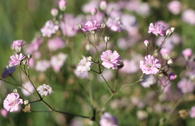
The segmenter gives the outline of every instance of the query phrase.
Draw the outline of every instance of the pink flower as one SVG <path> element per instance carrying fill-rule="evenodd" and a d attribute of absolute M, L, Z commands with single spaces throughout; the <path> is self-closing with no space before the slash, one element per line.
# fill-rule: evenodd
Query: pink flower
<path fill-rule="evenodd" d="M 168 5 L 168 8 L 170 12 L 176 15 L 180 13 L 181 9 L 182 6 L 180 2 L 176 0 L 173 0 L 175 1 L 171 1 Z"/>
<path fill-rule="evenodd" d="M 108 19 L 106 23 L 106 24 L 112 31 L 117 32 L 121 31 L 122 29 L 121 21 L 117 18 L 108 18 Z"/>
<path fill-rule="evenodd" d="M 84 32 L 94 31 L 100 29 L 101 27 L 101 23 L 100 23 L 96 20 L 91 20 L 87 21 L 84 25 L 83 24 L 81 30 Z"/>
<path fill-rule="evenodd" d="M 161 65 L 158 59 L 157 60 L 154 56 L 149 55 L 145 56 L 145 57 L 144 61 L 140 61 L 140 67 L 143 73 L 148 74 L 157 74 L 158 73 L 161 66 Z"/>
<path fill-rule="evenodd" d="M 64 64 L 65 60 L 66 62 L 67 55 L 63 53 L 58 53 L 60 54 L 51 57 L 50 63 L 55 72 L 59 72 L 61 68 Z"/>
<path fill-rule="evenodd" d="M 24 100 L 20 99 L 20 97 L 18 93 L 13 93 L 15 92 L 8 94 L 3 103 L 4 109 L 7 111 L 11 112 L 15 112 L 19 111 L 21 107 L 19 106 L 24 103 L 23 102 L 23 101 Z"/>
<path fill-rule="evenodd" d="M 170 81 L 171 80 L 175 80 L 177 77 L 177 75 L 173 73 L 170 73 L 169 76 Z"/>
<path fill-rule="evenodd" d="M 100 126 L 118 126 L 118 120 L 113 116 L 109 113 L 104 113 L 101 118 L 100 121 Z"/>
<path fill-rule="evenodd" d="M 44 26 L 41 30 L 41 32 L 44 38 L 45 37 L 51 37 L 51 35 L 55 34 L 59 28 L 59 26 L 54 23 L 54 22 L 50 20 L 46 22 Z"/>
<path fill-rule="evenodd" d="M 70 37 L 75 36 L 77 32 L 79 29 L 78 23 L 79 25 L 81 22 L 81 17 L 74 17 L 74 16 L 69 14 L 65 14 L 64 17 L 64 18 L 60 23 L 60 27 L 62 31 L 63 34 Z"/>
<path fill-rule="evenodd" d="M 80 61 L 76 68 L 77 69 L 73 72 L 75 73 L 77 77 L 84 78 L 88 78 L 89 74 L 88 71 L 90 71 L 92 63 L 92 57 L 83 57 Z"/>
<path fill-rule="evenodd" d="M 7 117 L 8 113 L 9 112 L 4 109 L 2 109 L 1 108 L 0 113 L 3 117 Z"/>
<path fill-rule="evenodd" d="M 121 67 L 122 67 L 123 64 L 120 56 L 117 51 L 113 51 L 113 53 L 111 50 L 107 50 L 103 52 L 102 52 L 101 56 L 102 64 L 105 68 L 112 69 L 117 69 Z"/>
<path fill-rule="evenodd" d="M 34 52 L 38 51 L 38 50 L 43 42 L 43 38 L 39 37 L 37 39 L 36 37 L 28 47 L 26 50 L 26 51 L 28 54 L 32 54 Z"/>
<path fill-rule="evenodd" d="M 193 118 L 195 118 L 195 106 L 193 106 L 190 111 L 189 114 L 190 112 L 190 117 Z"/>
<path fill-rule="evenodd" d="M 139 69 L 139 67 L 136 61 L 134 60 L 123 60 L 123 66 L 120 70 L 120 72 L 127 73 L 127 74 L 131 74 L 137 72 Z"/>
<path fill-rule="evenodd" d="M 183 55 L 186 59 L 192 56 L 193 53 L 191 48 L 186 48 L 188 49 L 184 49 L 182 52 Z"/>
<path fill-rule="evenodd" d="M 185 10 L 182 14 L 182 20 L 187 23 L 193 25 L 195 25 L 195 11 L 191 9 L 189 9 Z"/>
<path fill-rule="evenodd" d="M 57 37 L 54 38 L 49 40 L 48 42 L 48 46 L 49 50 L 54 51 L 59 50 L 57 49 L 61 49 L 65 47 L 65 43 L 64 42 L 61 38 Z"/>
<path fill-rule="evenodd" d="M 10 58 L 9 65 L 10 66 L 17 66 L 21 64 L 22 60 L 26 59 L 25 58 L 25 56 L 21 53 L 19 54 L 12 55 Z"/>
<path fill-rule="evenodd" d="M 160 35 L 161 36 L 165 36 L 166 34 L 167 29 L 168 31 L 169 25 L 162 21 L 159 21 L 153 24 L 152 22 L 149 26 L 149 28 L 148 33 L 152 33 L 157 36 Z"/>
<path fill-rule="evenodd" d="M 147 48 L 149 44 L 149 41 L 148 40 L 144 40 L 144 43 Z"/>
<path fill-rule="evenodd" d="M 183 79 L 180 81 L 179 80 L 177 87 L 178 85 L 178 87 L 182 92 L 183 93 L 189 93 L 193 92 L 195 86 L 193 85 L 195 84 L 191 83 L 193 82 L 185 78 Z"/>
<path fill-rule="evenodd" d="M 17 40 L 13 41 L 12 45 L 12 49 L 18 52 L 20 52 L 25 43 L 23 40 Z"/>
<path fill-rule="evenodd" d="M 59 0 L 58 5 L 59 9 L 63 11 L 64 10 L 65 10 L 67 5 L 67 1 L 65 0 Z"/>
<path fill-rule="evenodd" d="M 42 61 L 38 61 L 35 67 L 36 70 L 41 72 L 45 72 L 50 66 L 50 62 L 46 60 L 40 60 Z"/>
<path fill-rule="evenodd" d="M 52 8 L 50 13 L 51 13 L 52 16 L 56 17 L 58 14 L 58 9 L 54 8 Z"/>

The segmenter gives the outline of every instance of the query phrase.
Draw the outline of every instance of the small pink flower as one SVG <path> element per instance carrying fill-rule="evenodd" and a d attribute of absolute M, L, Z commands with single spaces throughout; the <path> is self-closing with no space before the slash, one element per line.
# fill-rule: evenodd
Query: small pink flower
<path fill-rule="evenodd" d="M 173 73 L 170 73 L 169 76 L 170 81 L 171 80 L 175 80 L 177 77 L 177 75 Z"/>
<path fill-rule="evenodd" d="M 144 40 L 144 43 L 147 48 L 149 44 L 149 41 L 148 40 Z"/>
<path fill-rule="evenodd" d="M 8 113 L 9 112 L 4 109 L 2 109 L 1 108 L 0 113 L 3 117 L 7 117 Z"/>
<path fill-rule="evenodd" d="M 159 21 L 153 24 L 152 22 L 149 26 L 149 28 L 148 33 L 152 33 L 157 36 L 160 35 L 161 36 L 165 36 L 167 31 L 169 27 L 169 25 L 162 21 Z"/>
<path fill-rule="evenodd" d="M 61 68 L 64 64 L 65 60 L 66 62 L 67 56 L 67 55 L 63 53 L 58 53 L 60 54 L 51 57 L 50 63 L 55 72 L 59 72 Z"/>
<path fill-rule="evenodd" d="M 186 48 L 188 49 L 184 49 L 182 52 L 183 55 L 186 59 L 192 56 L 193 53 L 191 48 Z"/>
<path fill-rule="evenodd" d="M 54 51 L 59 50 L 57 49 L 61 49 L 65 47 L 65 43 L 64 42 L 61 38 L 57 37 L 54 38 L 48 41 L 48 46 L 49 50 Z"/>
<path fill-rule="evenodd" d="M 178 87 L 182 92 L 183 93 L 189 93 L 193 92 L 193 91 L 195 87 L 195 86 L 192 82 L 192 81 L 189 80 L 184 78 L 185 79 L 183 79 L 180 81 L 179 82 L 177 86 L 178 86 Z"/>
<path fill-rule="evenodd" d="M 100 121 L 100 126 L 118 126 L 118 122 L 117 118 L 113 116 L 109 113 L 104 113 L 101 118 Z"/>
<path fill-rule="evenodd" d="M 182 16 L 182 20 L 187 23 L 193 25 L 195 25 L 195 10 L 190 9 L 186 9 L 188 10 L 183 11 Z"/>
<path fill-rule="evenodd" d="M 19 54 L 12 55 L 10 58 L 9 65 L 10 66 L 17 66 L 21 64 L 22 60 L 26 59 L 25 58 L 25 56 L 21 53 Z"/>
<path fill-rule="evenodd" d="M 161 66 L 161 65 L 158 59 L 157 60 L 154 56 L 149 55 L 145 56 L 145 57 L 144 61 L 140 61 L 140 67 L 143 73 L 148 74 L 157 74 L 158 73 Z"/>
<path fill-rule="evenodd" d="M 168 8 L 170 12 L 176 15 L 180 13 L 182 7 L 181 2 L 177 1 L 179 0 L 173 0 L 175 1 L 171 1 L 168 5 Z"/>
<path fill-rule="evenodd" d="M 36 70 L 41 72 L 45 72 L 50 66 L 50 62 L 47 60 L 39 60 L 41 61 L 37 61 L 37 63 L 35 67 Z"/>
<path fill-rule="evenodd" d="M 46 96 L 50 95 L 53 91 L 51 86 L 46 84 L 44 84 L 40 85 L 37 89 L 37 90 L 41 96 Z"/>
<path fill-rule="evenodd" d="M 54 8 L 52 8 L 50 13 L 51 13 L 52 16 L 56 17 L 58 14 L 58 9 Z"/>
<path fill-rule="evenodd" d="M 59 9 L 63 11 L 64 10 L 65 10 L 67 5 L 67 1 L 65 0 L 59 0 L 58 5 Z"/>
<path fill-rule="evenodd" d="M 59 26 L 54 23 L 54 22 L 50 20 L 46 22 L 44 26 L 41 30 L 41 32 L 44 38 L 45 37 L 51 37 L 51 35 L 55 34 L 59 28 Z"/>
<path fill-rule="evenodd" d="M 120 56 L 117 51 L 105 50 L 107 51 L 102 52 L 101 56 L 102 64 L 105 68 L 112 69 L 117 69 L 121 67 L 122 67 L 123 64 Z"/>
<path fill-rule="evenodd" d="M 120 20 L 116 18 L 109 18 L 106 23 L 106 24 L 112 31 L 117 32 L 121 31 L 122 29 L 122 25 Z"/>
<path fill-rule="evenodd" d="M 100 29 L 101 27 L 101 23 L 100 23 L 96 20 L 91 20 L 87 21 L 84 25 L 83 24 L 81 30 L 84 32 L 94 31 Z"/>
<path fill-rule="evenodd" d="M 129 60 L 125 59 L 124 61 L 123 59 L 123 66 L 120 70 L 120 72 L 127 73 L 127 74 L 131 74 L 137 72 L 139 69 L 139 67 L 136 61 L 134 60 Z"/>
<path fill-rule="evenodd" d="M 26 50 L 27 53 L 30 54 L 34 53 L 34 52 L 38 51 L 38 50 L 43 42 L 43 38 L 39 37 L 36 38 L 32 41 L 30 45 L 29 44 Z"/>
<path fill-rule="evenodd" d="M 11 112 L 15 112 L 19 111 L 21 107 L 19 106 L 24 103 L 23 102 L 23 101 L 24 100 L 20 99 L 20 95 L 17 93 L 11 93 L 9 94 L 8 94 L 3 103 L 4 109 L 7 111 Z"/>
<path fill-rule="evenodd" d="M 75 36 L 79 29 L 78 23 L 79 25 L 81 22 L 81 20 L 82 18 L 78 16 L 79 17 L 76 17 L 70 14 L 65 14 L 63 19 L 60 23 L 60 29 L 61 29 L 63 34 L 69 37 Z"/>
<path fill-rule="evenodd" d="M 189 114 L 190 112 L 190 117 L 193 118 L 195 118 L 195 106 L 193 106 L 190 111 Z"/>
<path fill-rule="evenodd" d="M 18 52 L 20 52 L 25 43 L 23 40 L 17 40 L 13 41 L 12 45 L 12 49 Z"/>

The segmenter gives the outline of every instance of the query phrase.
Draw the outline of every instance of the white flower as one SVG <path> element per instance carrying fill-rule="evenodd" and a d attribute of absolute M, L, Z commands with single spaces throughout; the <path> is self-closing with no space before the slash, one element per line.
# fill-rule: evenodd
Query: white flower
<path fill-rule="evenodd" d="M 37 88 L 37 90 L 41 96 L 47 96 L 51 94 L 53 92 L 51 87 L 49 85 L 43 84 L 41 85 Z"/>

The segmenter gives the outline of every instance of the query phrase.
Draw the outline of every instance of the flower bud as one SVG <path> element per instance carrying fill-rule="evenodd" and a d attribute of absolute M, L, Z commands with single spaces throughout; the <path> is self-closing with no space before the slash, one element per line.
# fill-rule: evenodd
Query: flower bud
<path fill-rule="evenodd" d="M 52 8 L 51 10 L 51 14 L 54 18 L 55 17 L 58 15 L 58 9 L 54 8 Z"/>
<path fill-rule="evenodd" d="M 175 80 L 177 77 L 177 75 L 173 73 L 170 73 L 169 76 L 170 81 L 171 80 Z"/>
<path fill-rule="evenodd" d="M 58 3 L 59 8 L 62 12 L 63 11 L 65 10 L 67 5 L 67 1 L 65 0 L 60 0 Z"/>
<path fill-rule="evenodd" d="M 144 40 L 144 43 L 147 48 L 149 44 L 149 41 L 148 40 Z"/>
<path fill-rule="evenodd" d="M 105 10 L 107 7 L 107 2 L 103 0 L 103 1 L 100 2 L 100 8 L 101 10 Z"/>

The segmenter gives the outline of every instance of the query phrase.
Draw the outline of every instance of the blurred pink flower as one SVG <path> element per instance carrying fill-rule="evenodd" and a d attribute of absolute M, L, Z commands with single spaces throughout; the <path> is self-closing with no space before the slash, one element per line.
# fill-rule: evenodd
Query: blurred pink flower
<path fill-rule="evenodd" d="M 182 6 L 180 1 L 176 0 L 169 2 L 167 8 L 168 6 L 169 11 L 174 14 L 176 15 L 180 13 L 181 11 Z"/>
<path fill-rule="evenodd" d="M 30 96 L 32 93 L 33 95 L 34 89 L 33 85 L 29 82 L 27 82 L 22 85 L 23 89 L 22 87 L 22 93 L 26 96 Z"/>
<path fill-rule="evenodd" d="M 85 23 L 83 23 L 85 24 L 81 26 L 82 28 L 80 29 L 84 32 L 94 31 L 100 29 L 101 27 L 101 23 L 100 23 L 96 20 L 89 20 Z"/>
<path fill-rule="evenodd" d="M 102 52 L 101 56 L 102 64 L 105 68 L 112 69 L 116 69 L 120 68 L 123 64 L 120 56 L 117 51 L 105 50 L 107 51 Z"/>
<path fill-rule="evenodd" d="M 76 68 L 77 69 L 73 72 L 75 73 L 77 77 L 84 78 L 88 78 L 89 74 L 88 75 L 88 71 L 90 71 L 92 63 L 92 57 L 83 57 L 80 61 Z"/>
<path fill-rule="evenodd" d="M 148 74 L 157 74 L 158 73 L 161 66 L 161 65 L 158 59 L 157 60 L 154 56 L 149 55 L 145 56 L 145 57 L 143 61 L 140 61 L 140 67 L 143 73 Z"/>
<path fill-rule="evenodd" d="M 8 111 L 4 109 L 2 109 L 1 108 L 0 113 L 3 117 L 7 117 L 8 113 Z"/>
<path fill-rule="evenodd" d="M 43 38 L 39 37 L 38 37 L 34 39 L 30 45 L 29 44 L 26 50 L 27 53 L 30 54 L 34 53 L 34 52 L 38 51 L 38 50 L 43 42 Z"/>
<path fill-rule="evenodd" d="M 193 106 L 190 111 L 189 113 L 191 118 L 195 118 L 195 106 Z"/>
<path fill-rule="evenodd" d="M 178 87 L 182 92 L 183 93 L 189 93 L 193 92 L 193 89 L 194 91 L 195 86 L 192 81 L 185 78 L 183 78 L 183 79 L 179 81 L 177 85 Z"/>
<path fill-rule="evenodd" d="M 35 68 L 37 71 L 44 72 L 50 67 L 50 62 L 46 60 L 40 60 L 42 61 L 38 61 L 36 64 Z"/>
<path fill-rule="evenodd" d="M 60 54 L 51 57 L 50 63 L 55 72 L 59 72 L 61 68 L 64 64 L 65 60 L 66 62 L 67 55 L 63 53 L 58 53 Z"/>
<path fill-rule="evenodd" d="M 191 9 L 189 9 L 185 10 L 182 14 L 182 20 L 187 23 L 193 25 L 195 25 L 195 11 Z"/>
<path fill-rule="evenodd" d="M 9 66 L 17 66 L 21 64 L 22 60 L 26 59 L 25 58 L 25 56 L 21 53 L 19 54 L 17 54 L 10 56 Z"/>
<path fill-rule="evenodd" d="M 166 34 L 167 29 L 168 31 L 169 25 L 162 21 L 158 21 L 154 23 L 151 23 L 149 26 L 148 33 L 152 33 L 157 36 L 160 35 L 161 36 L 165 36 Z"/>
<path fill-rule="evenodd" d="M 21 40 L 16 40 L 14 41 L 13 41 L 12 45 L 12 49 L 18 52 L 20 52 L 25 43 L 25 41 Z"/>
<path fill-rule="evenodd" d="M 7 111 L 11 112 L 15 112 L 19 111 L 21 107 L 19 106 L 24 103 L 23 102 L 23 101 L 24 100 L 20 99 L 20 95 L 17 93 L 11 93 L 9 94 L 8 94 L 3 103 L 4 109 Z"/>
<path fill-rule="evenodd" d="M 90 13 L 92 9 L 97 8 L 98 8 L 98 4 L 99 2 L 95 0 L 92 0 L 90 1 L 82 7 L 82 11 L 86 13 Z"/>
<path fill-rule="evenodd" d="M 57 49 L 61 49 L 65 47 L 65 44 L 63 40 L 59 37 L 55 37 L 55 38 L 49 40 L 48 42 L 48 46 L 49 50 L 54 51 L 59 50 Z"/>
<path fill-rule="evenodd" d="M 48 20 L 42 28 L 41 27 L 41 32 L 43 37 L 50 37 L 54 34 L 56 33 L 59 28 L 60 27 L 53 22 L 54 21 L 49 20 L 49 22 Z"/>
<path fill-rule="evenodd" d="M 65 13 L 64 18 L 60 23 L 60 27 L 62 31 L 63 34 L 70 37 L 75 36 L 77 32 L 79 29 L 79 24 L 80 24 L 82 19 L 80 18 L 82 17 L 74 17 L 74 16 L 70 14 L 66 14 Z"/>
<path fill-rule="evenodd" d="M 193 53 L 191 48 L 187 48 L 182 51 L 183 56 L 187 59 L 192 56 Z"/>
<path fill-rule="evenodd" d="M 67 1 L 65 0 L 59 0 L 58 5 L 59 9 L 63 11 L 64 10 L 65 10 L 67 5 Z"/>
<path fill-rule="evenodd" d="M 116 118 L 109 113 L 104 113 L 101 117 L 100 122 L 100 126 L 118 126 L 118 122 L 117 118 Z"/>
<path fill-rule="evenodd" d="M 122 25 L 120 20 L 118 19 L 120 18 L 110 18 L 112 17 L 108 18 L 107 22 L 106 23 L 106 24 L 112 31 L 117 32 L 121 31 L 122 29 Z"/>
<path fill-rule="evenodd" d="M 123 66 L 120 70 L 120 72 L 127 73 L 129 74 L 137 72 L 139 69 L 139 67 L 136 61 L 134 60 L 129 60 L 125 59 L 124 61 L 123 59 Z"/>

